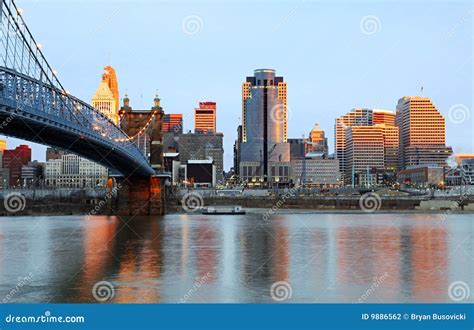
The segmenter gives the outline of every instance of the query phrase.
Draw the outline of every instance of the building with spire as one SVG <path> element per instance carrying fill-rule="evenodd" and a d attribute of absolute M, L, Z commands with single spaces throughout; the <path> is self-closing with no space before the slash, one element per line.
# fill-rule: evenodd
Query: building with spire
<path fill-rule="evenodd" d="M 91 101 L 92 105 L 96 109 L 101 112 L 116 124 L 118 124 L 119 118 L 118 114 L 119 106 L 119 99 L 118 84 L 116 76 L 115 71 L 111 66 L 104 67 L 105 73 L 103 73 L 101 82 L 98 87 Z"/>

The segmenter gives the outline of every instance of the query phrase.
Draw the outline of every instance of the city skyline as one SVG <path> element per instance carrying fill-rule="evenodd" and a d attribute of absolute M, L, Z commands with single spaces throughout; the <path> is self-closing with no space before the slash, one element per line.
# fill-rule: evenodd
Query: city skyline
<path fill-rule="evenodd" d="M 420 94 L 420 87 L 424 86 L 423 96 L 430 97 L 447 120 L 447 145 L 452 145 L 455 153 L 472 152 L 472 116 L 459 123 L 457 117 L 450 118 L 449 109 L 456 105 L 463 105 L 471 115 L 470 49 L 467 42 L 472 33 L 464 18 L 469 12 L 470 5 L 466 2 L 450 6 L 435 3 L 428 8 L 419 3 L 409 4 L 413 11 L 423 10 L 424 15 L 408 13 L 397 15 L 405 7 L 387 3 L 359 6 L 349 13 L 341 11 L 342 4 L 326 5 L 329 16 L 338 14 L 338 29 L 325 31 L 321 25 L 325 23 L 334 26 L 326 17 L 314 23 L 312 43 L 301 43 L 309 37 L 300 26 L 309 23 L 304 7 L 316 8 L 317 4 L 311 2 L 294 4 L 284 2 L 270 7 L 266 11 L 263 3 L 257 3 L 249 14 L 249 19 L 258 15 L 267 15 L 275 24 L 271 26 L 267 51 L 271 55 L 254 52 L 247 53 L 259 39 L 249 36 L 237 60 L 231 52 L 241 47 L 236 29 L 224 22 L 229 16 L 229 11 L 219 5 L 194 7 L 186 4 L 176 7 L 160 4 L 165 12 L 171 15 L 157 28 L 163 43 L 172 48 L 181 47 L 186 56 L 179 55 L 172 59 L 165 55 L 158 56 L 158 60 L 150 60 L 148 53 L 150 45 L 130 49 L 127 44 L 132 44 L 132 34 L 151 27 L 145 23 L 134 28 L 117 26 L 121 16 L 130 10 L 132 18 L 138 12 L 127 4 L 117 5 L 116 11 L 105 11 L 104 4 L 94 4 L 94 10 L 86 12 L 80 11 L 80 15 L 88 15 L 99 28 L 83 32 L 67 27 L 76 40 L 73 45 L 59 32 L 49 33 L 47 24 L 41 25 L 43 16 L 58 11 L 50 3 L 40 6 L 27 2 L 20 2 L 26 19 L 33 27 L 43 50 L 68 91 L 88 101 L 94 92 L 104 65 L 109 63 L 96 54 L 112 54 L 110 64 L 115 67 L 120 84 L 120 96 L 128 90 L 133 108 L 148 108 L 156 89 L 160 89 L 160 96 L 166 113 L 184 113 L 184 131 L 193 130 L 192 114 L 197 102 L 204 100 L 215 100 L 219 108 L 217 131 L 224 133 L 225 169 L 232 167 L 232 146 L 241 117 L 240 85 L 243 77 L 259 67 L 273 67 L 288 83 L 288 137 L 295 138 L 308 133 L 317 121 L 327 134 L 330 154 L 334 152 L 334 137 L 331 133 L 334 119 L 355 107 L 381 108 L 395 111 L 397 100 L 403 96 Z M 212 49 L 220 56 L 232 54 L 226 61 L 205 60 L 208 52 L 192 56 L 190 52 L 198 53 L 217 37 L 215 29 L 220 24 L 225 26 L 226 33 L 234 38 L 225 39 L 218 49 Z M 65 51 L 58 46 L 64 42 L 72 50 L 82 43 L 93 47 L 97 53 L 82 58 L 72 53 L 63 68 Z M 197 14 L 204 23 L 196 34 L 186 34 L 181 24 L 187 14 Z M 372 34 L 364 34 L 359 25 L 369 13 L 380 19 L 379 30 Z M 72 3 L 64 12 L 62 20 L 70 19 L 79 3 Z M 287 43 L 277 52 L 270 42 L 278 38 Z M 124 41 L 116 46 L 102 42 L 106 35 L 112 39 Z M 190 74 L 170 74 L 179 64 Z M 34 146 L 33 158 L 42 160 L 45 154 Z M 143 61 L 130 61 L 130 53 L 136 53 Z M 426 41 L 421 49 L 415 47 L 421 36 Z M 231 4 L 232 9 L 242 12 L 244 5 Z M 21 143 L 8 138 L 9 149 Z M 291 41 L 292 32 L 298 30 L 302 35 Z M 304 46 L 304 52 L 296 50 L 296 42 Z M 81 69 L 83 80 L 73 79 Z M 409 56 L 398 51 L 410 48 Z M 141 11 L 149 5 L 139 1 Z M 411 76 L 401 80 L 404 72 Z M 414 29 L 414 23 L 424 27 Z M 230 51 L 224 51 L 224 46 L 230 46 Z M 448 53 L 451 61 L 444 61 Z M 171 36 L 162 35 L 166 30 Z M 227 66 L 230 59 L 233 67 Z M 225 76 L 218 73 L 226 70 Z M 106 15 L 104 22 L 98 21 Z"/>

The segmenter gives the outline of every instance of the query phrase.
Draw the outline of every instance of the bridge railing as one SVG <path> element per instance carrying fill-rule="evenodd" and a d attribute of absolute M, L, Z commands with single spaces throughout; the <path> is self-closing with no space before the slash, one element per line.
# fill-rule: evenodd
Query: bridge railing
<path fill-rule="evenodd" d="M 35 40 L 23 19 L 21 10 L 15 4 L 13 0 L 1 0 L 0 31 L 0 97 L 14 102 L 19 110 L 25 106 L 55 117 L 72 125 L 79 125 L 83 131 L 108 141 L 118 147 L 126 150 L 138 159 L 148 162 L 147 158 L 139 150 L 125 133 L 103 114 L 91 106 L 68 93 L 57 78 L 56 73 L 46 60 L 41 50 L 41 45 Z"/>

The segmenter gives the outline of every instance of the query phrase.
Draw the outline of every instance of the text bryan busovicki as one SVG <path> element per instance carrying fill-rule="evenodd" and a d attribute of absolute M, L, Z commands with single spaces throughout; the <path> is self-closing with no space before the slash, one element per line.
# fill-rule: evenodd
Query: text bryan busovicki
<path fill-rule="evenodd" d="M 466 320 L 466 315 L 465 313 L 445 314 L 434 313 L 428 314 L 417 314 L 414 313 L 410 314 L 410 320 L 425 321 L 431 320 L 436 321 L 440 321 L 438 320 L 445 321 Z"/>

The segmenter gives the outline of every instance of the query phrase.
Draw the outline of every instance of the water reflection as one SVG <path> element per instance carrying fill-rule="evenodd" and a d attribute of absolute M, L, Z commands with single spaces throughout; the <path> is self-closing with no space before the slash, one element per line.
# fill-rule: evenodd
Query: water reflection
<path fill-rule="evenodd" d="M 111 217 L 0 218 L 0 298 L 7 297 L 8 302 L 95 302 L 91 289 L 99 280 L 113 283 L 115 294 L 111 301 L 116 303 L 139 302 L 147 303 L 164 302 L 272 302 L 269 290 L 274 281 L 288 281 L 294 290 L 291 302 L 438 302 L 450 301 L 446 290 L 452 281 L 460 280 L 472 284 L 472 258 L 464 251 L 473 249 L 472 227 L 469 215 L 453 215 L 448 223 L 432 215 L 370 215 L 317 214 L 279 215 L 265 222 L 259 214 L 245 216 L 207 217 L 200 215 L 169 215 L 165 217 L 124 219 Z M 30 272 L 34 275 L 20 291 L 11 296 L 9 292 L 17 285 L 18 278 L 26 276 Z"/>

